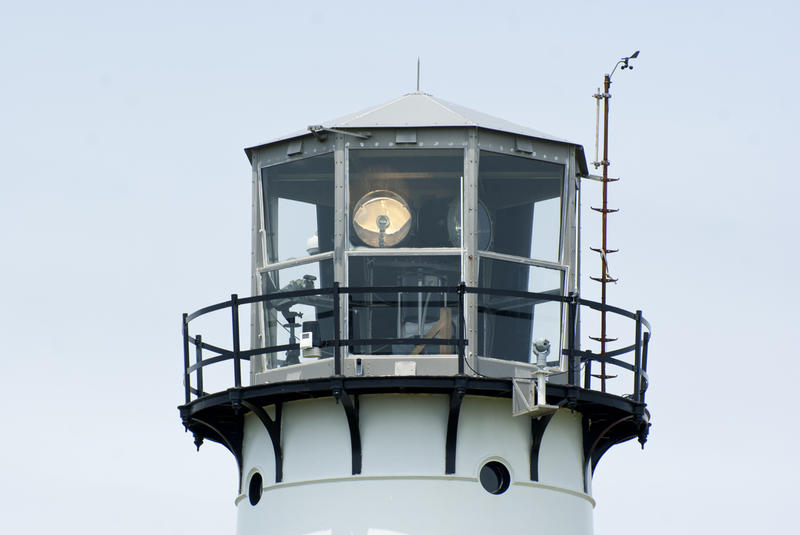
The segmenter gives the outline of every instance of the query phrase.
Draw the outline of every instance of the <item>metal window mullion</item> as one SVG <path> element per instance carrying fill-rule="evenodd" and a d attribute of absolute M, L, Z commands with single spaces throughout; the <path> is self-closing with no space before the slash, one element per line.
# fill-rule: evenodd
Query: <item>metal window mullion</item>
<path fill-rule="evenodd" d="M 262 283 L 264 277 L 259 269 L 267 263 L 267 243 L 265 193 L 263 178 L 260 169 L 260 159 L 253 159 L 253 194 L 254 198 L 253 215 L 253 280 L 251 286 L 252 291 L 251 295 L 261 295 L 264 290 Z M 267 315 L 262 304 L 257 306 L 251 306 L 251 348 L 261 348 L 267 346 Z M 250 368 L 251 384 L 255 381 L 256 374 L 268 370 L 267 355 L 256 355 L 250 359 L 251 364 Z"/>
<path fill-rule="evenodd" d="M 342 286 L 348 286 L 347 261 L 346 250 L 348 246 L 348 225 L 349 211 L 348 204 L 349 200 L 348 182 L 349 165 L 347 154 L 344 134 L 336 132 L 334 142 L 334 158 L 335 162 L 334 179 L 334 205 L 336 217 L 334 224 L 334 253 L 333 257 L 334 281 Z M 349 296 L 345 294 L 344 296 L 340 296 L 338 310 L 338 321 L 335 327 L 341 335 L 349 336 L 348 323 L 348 316 Z M 337 357 L 340 363 L 347 355 L 347 347 L 340 348 L 340 353 Z"/>
<path fill-rule="evenodd" d="M 285 269 L 322 261 L 330 259 L 334 257 L 334 252 L 332 251 L 322 253 L 300 258 L 296 258 L 270 264 L 258 269 L 258 275 L 262 275 L 269 272 Z"/>
<path fill-rule="evenodd" d="M 463 282 L 470 287 L 477 287 L 479 263 L 477 238 L 478 214 L 477 216 L 478 198 L 479 147 L 477 128 L 473 128 L 468 131 L 467 145 L 464 157 L 464 167 L 463 194 L 464 204 L 462 211 L 464 218 L 462 232 L 465 237 L 464 243 L 465 249 L 461 254 L 465 256 L 462 265 L 466 267 L 461 277 Z M 478 295 L 470 293 L 464 296 L 465 320 L 467 346 L 465 350 L 468 367 L 472 370 L 478 370 L 477 357 L 478 331 Z"/>
<path fill-rule="evenodd" d="M 360 248 L 347 251 L 347 256 L 389 256 L 393 257 L 402 256 L 456 256 L 461 253 L 461 249 L 457 248 Z"/>
<path fill-rule="evenodd" d="M 563 195 L 562 200 L 562 211 L 564 214 L 564 221 L 561 228 L 561 236 L 560 241 L 562 245 L 560 253 L 560 263 L 571 267 L 570 275 L 575 274 L 576 230 L 576 193 L 577 177 L 573 175 L 572 171 L 575 154 L 575 149 L 573 148 L 565 166 Z M 566 282 L 568 292 L 576 291 L 576 285 L 573 277 L 571 276 Z"/>
<path fill-rule="evenodd" d="M 500 253 L 485 251 L 480 251 L 477 255 L 481 258 L 485 258 L 503 261 L 523 264 L 531 266 L 562 271 L 562 272 L 567 273 L 569 269 L 568 265 L 547 261 L 539 260 Z"/>

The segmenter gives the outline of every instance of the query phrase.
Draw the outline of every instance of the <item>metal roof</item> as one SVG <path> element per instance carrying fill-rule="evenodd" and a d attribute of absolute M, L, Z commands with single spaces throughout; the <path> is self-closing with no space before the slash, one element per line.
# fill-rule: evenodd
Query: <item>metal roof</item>
<path fill-rule="evenodd" d="M 323 128 L 351 129 L 405 127 L 477 127 L 511 133 L 540 139 L 577 145 L 578 144 L 465 107 L 442 100 L 422 92 L 413 92 L 385 103 L 348 115 L 322 123 Z M 309 134 L 308 130 L 303 130 L 248 148 L 246 152 L 261 146 Z"/>

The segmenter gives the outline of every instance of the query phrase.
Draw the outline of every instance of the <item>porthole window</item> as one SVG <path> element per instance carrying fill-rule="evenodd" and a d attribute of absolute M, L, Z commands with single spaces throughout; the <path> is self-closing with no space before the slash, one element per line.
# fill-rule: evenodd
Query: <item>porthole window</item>
<path fill-rule="evenodd" d="M 263 484 L 263 480 L 261 475 L 258 471 L 252 475 L 250 479 L 248 491 L 248 495 L 250 503 L 254 506 L 260 501 L 262 494 Z"/>
<path fill-rule="evenodd" d="M 504 493 L 509 487 L 510 483 L 510 474 L 508 468 L 503 464 L 497 461 L 489 461 L 481 469 L 479 475 L 480 482 L 484 489 L 488 492 L 496 495 Z"/>

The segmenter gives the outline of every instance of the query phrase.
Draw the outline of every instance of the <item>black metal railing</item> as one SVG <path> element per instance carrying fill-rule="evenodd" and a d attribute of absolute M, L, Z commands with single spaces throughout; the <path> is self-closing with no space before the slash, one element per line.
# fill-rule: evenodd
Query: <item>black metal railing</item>
<path fill-rule="evenodd" d="M 465 349 L 468 343 L 465 333 L 465 294 L 521 298 L 539 302 L 559 302 L 567 306 L 566 321 L 566 342 L 561 352 L 567 359 L 567 384 L 592 389 L 592 362 L 601 362 L 633 373 L 632 393 L 625 395 L 636 402 L 643 403 L 649 383 L 647 372 L 648 347 L 651 334 L 651 326 L 638 310 L 634 313 L 616 307 L 578 298 L 576 295 L 565 296 L 542 293 L 468 287 L 463 283 L 455 287 L 421 286 L 341 287 L 335 282 L 332 287 L 308 289 L 241 298 L 233 294 L 231 299 L 182 316 L 185 398 L 186 403 L 210 394 L 204 390 L 203 369 L 211 365 L 228 361 L 233 361 L 233 387 L 242 387 L 242 361 L 255 356 L 300 349 L 299 343 L 293 343 L 243 350 L 240 341 L 239 308 L 244 305 L 267 303 L 274 300 L 296 299 L 304 297 L 330 295 L 333 300 L 333 338 L 319 341 L 315 345 L 322 348 L 333 348 L 333 369 L 336 376 L 342 375 L 342 347 L 379 344 L 399 344 L 452 346 L 456 348 L 458 374 L 463 375 L 467 364 Z M 379 292 L 436 294 L 457 293 L 456 338 L 341 338 L 341 295 L 375 294 Z M 625 317 L 634 322 L 633 344 L 600 354 L 580 349 L 577 338 L 580 306 Z M 204 341 L 201 334 L 191 335 L 189 329 L 190 321 L 222 309 L 231 309 L 232 349 L 227 349 Z M 633 364 L 617 358 L 628 353 L 633 353 Z M 191 345 L 195 346 L 195 362 L 190 362 Z M 210 352 L 212 356 L 205 356 L 204 351 Z M 583 370 L 583 381 L 578 377 Z M 194 373 L 194 388 L 191 380 Z"/>

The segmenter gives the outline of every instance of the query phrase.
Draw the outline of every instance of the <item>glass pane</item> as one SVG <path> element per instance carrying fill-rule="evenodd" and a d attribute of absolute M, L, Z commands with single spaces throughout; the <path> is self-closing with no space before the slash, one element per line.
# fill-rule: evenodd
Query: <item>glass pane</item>
<path fill-rule="evenodd" d="M 479 173 L 479 232 L 488 235 L 488 239 L 479 239 L 479 249 L 557 262 L 559 257 L 562 185 L 564 173 L 563 165 L 485 151 L 481 151 Z M 482 217 L 485 210 L 487 217 Z"/>
<path fill-rule="evenodd" d="M 439 150 L 409 149 L 405 150 L 350 150 L 349 155 L 349 191 L 351 223 L 350 242 L 356 247 L 460 247 L 460 195 L 459 191 L 463 169 L 463 151 L 446 149 Z"/>
<path fill-rule="evenodd" d="M 313 333 L 315 347 L 320 347 L 318 351 L 289 350 L 270 353 L 253 359 L 258 363 L 257 369 L 262 370 L 305 362 L 311 359 L 332 357 L 334 352 L 334 347 L 321 347 L 322 341 L 330 341 L 334 339 L 333 323 L 333 299 L 331 294 L 306 296 L 272 300 L 264 303 L 264 322 L 261 330 L 264 342 L 260 347 L 270 347 L 299 342 L 302 332 L 309 331 Z M 278 291 L 293 291 L 312 288 L 330 288 L 333 275 L 333 264 L 331 259 L 285 269 L 266 272 L 262 274 L 262 287 L 265 293 L 274 293 Z"/>
<path fill-rule="evenodd" d="M 460 258 L 456 256 L 416 256 L 388 257 L 377 256 L 373 257 L 350 257 L 349 262 L 350 287 L 399 286 L 420 286 L 420 292 L 375 291 L 349 295 L 349 339 L 388 339 L 409 338 L 430 340 L 457 337 L 458 305 L 456 292 L 439 291 L 437 287 L 456 286 L 460 279 Z M 350 348 L 350 353 L 373 354 L 456 354 L 456 348 L 448 345 L 381 342 L 370 344 L 358 344 Z"/>
<path fill-rule="evenodd" d="M 265 168 L 261 169 L 265 200 L 267 243 L 267 262 L 271 263 L 333 250 L 334 194 L 334 160 L 333 153 Z"/>
<path fill-rule="evenodd" d="M 479 295 L 478 301 L 479 313 L 479 356 L 533 363 L 537 360 L 532 348 L 535 340 L 547 340 L 551 349 L 546 358 L 549 365 L 557 365 L 560 357 L 562 308 L 562 303 L 538 299 L 488 295 Z M 563 295 L 563 272 L 559 270 L 483 258 L 480 262 L 480 287 L 550 294 L 556 296 Z"/>

